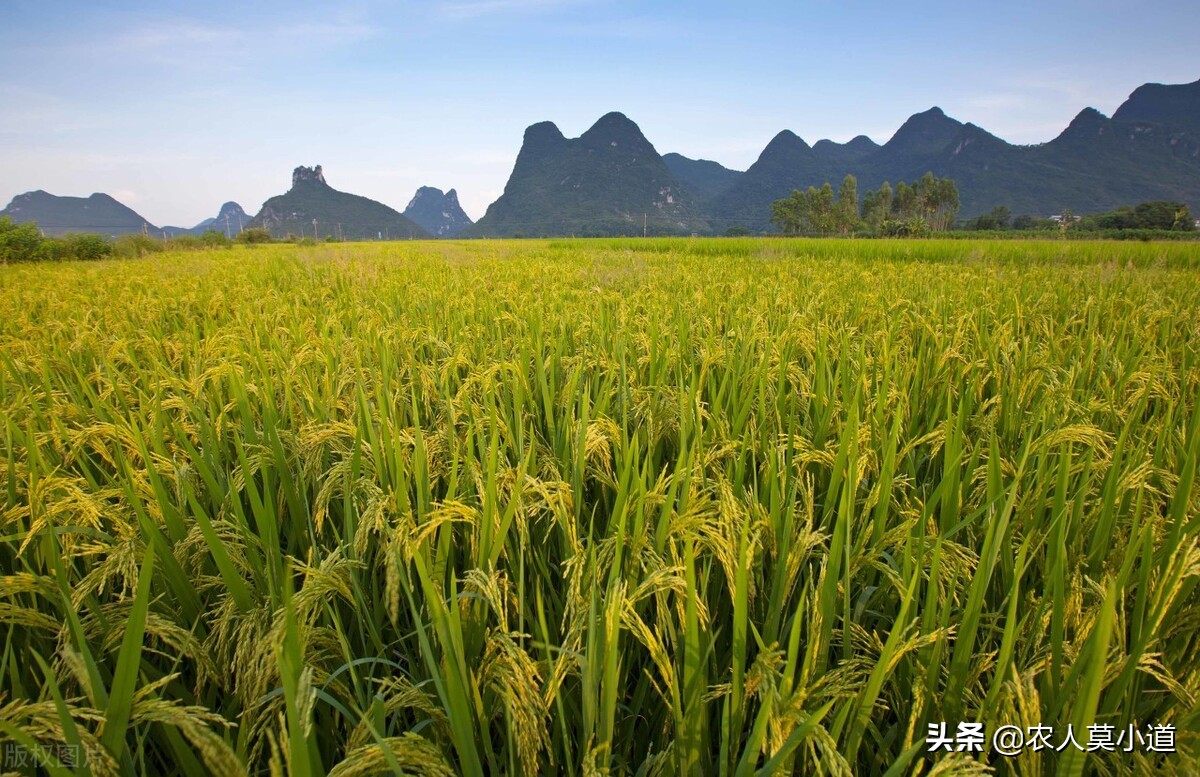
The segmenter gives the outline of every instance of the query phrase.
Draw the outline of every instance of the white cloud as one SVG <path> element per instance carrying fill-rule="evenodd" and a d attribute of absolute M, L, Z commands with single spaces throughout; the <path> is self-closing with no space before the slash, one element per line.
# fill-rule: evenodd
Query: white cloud
<path fill-rule="evenodd" d="M 266 32 L 267 37 L 277 40 L 284 39 L 291 41 L 301 40 L 320 46 L 337 46 L 353 44 L 379 36 L 383 32 L 380 28 L 364 22 L 352 19 L 314 21 L 280 26 Z"/>
<path fill-rule="evenodd" d="M 465 20 L 483 16 L 516 13 L 520 14 L 552 11 L 580 4 L 580 0 L 460 0 L 462 1 L 440 3 L 436 8 L 437 14 L 445 18 L 456 20 Z"/>
<path fill-rule="evenodd" d="M 355 15 L 342 14 L 294 23 L 257 21 L 234 24 L 214 24 L 186 16 L 166 15 L 135 20 L 111 35 L 92 35 L 80 40 L 65 40 L 23 48 L 19 53 L 28 58 L 51 58 L 84 66 L 108 67 L 115 63 L 143 65 L 210 76 L 249 70 L 259 63 L 284 57 L 310 53 L 314 50 L 351 46 L 380 35 L 382 30 Z"/>

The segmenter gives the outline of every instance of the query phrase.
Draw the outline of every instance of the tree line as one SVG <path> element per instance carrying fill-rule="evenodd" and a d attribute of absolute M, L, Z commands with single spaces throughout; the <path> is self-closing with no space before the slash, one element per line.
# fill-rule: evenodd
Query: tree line
<path fill-rule="evenodd" d="M 948 178 L 939 178 L 928 172 L 912 185 L 902 181 L 893 189 L 886 180 L 877 190 L 868 190 L 859 202 L 856 176 L 846 175 L 835 196 L 831 183 L 826 182 L 820 189 L 810 186 L 806 191 L 794 190 L 789 196 L 772 202 L 772 221 L 787 235 L 816 234 L 848 234 L 865 229 L 878 234 L 898 236 L 923 234 L 950 229 L 954 224 L 960 205 L 958 189 L 954 181 Z"/>
<path fill-rule="evenodd" d="M 7 215 L 0 218 L 0 264 L 45 261 L 95 260 L 113 257 L 132 258 L 169 250 L 196 250 L 229 247 L 235 244 L 254 244 L 274 241 L 269 232 L 262 228 L 245 229 L 233 239 L 216 230 L 208 230 L 200 235 L 185 234 L 161 240 L 144 234 L 127 234 L 114 238 L 104 235 L 85 233 L 70 233 L 56 237 L 48 237 L 43 235 L 36 222 L 15 222 Z M 307 243 L 316 243 L 310 238 L 306 238 Z M 301 242 L 298 238 L 290 242 Z"/>
<path fill-rule="evenodd" d="M 1078 216 L 1067 210 L 1052 218 L 1037 218 L 1026 215 L 1014 216 L 1007 206 L 997 206 L 987 213 L 965 222 L 964 229 L 976 231 L 1033 230 L 1066 230 L 1091 232 L 1146 231 L 1197 232 L 1196 224 L 1187 204 L 1177 201 L 1155 200 L 1143 202 L 1135 206 L 1122 206 L 1110 211 L 1094 214 Z"/>

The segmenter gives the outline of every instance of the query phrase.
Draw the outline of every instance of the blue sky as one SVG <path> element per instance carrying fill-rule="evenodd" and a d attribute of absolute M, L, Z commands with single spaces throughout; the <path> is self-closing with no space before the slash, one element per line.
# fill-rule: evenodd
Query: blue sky
<path fill-rule="evenodd" d="M 295 165 L 323 164 L 329 184 L 402 209 L 420 184 L 457 189 L 467 213 L 476 219 L 502 191 L 527 124 L 549 119 L 574 138 L 607 111 L 620 110 L 636 121 L 660 153 L 675 151 L 745 170 L 775 133 L 787 127 L 810 142 L 866 134 L 883 143 L 909 115 L 934 105 L 1016 143 L 1049 141 L 1086 105 L 1109 114 L 1143 82 L 1183 83 L 1200 79 L 1200 21 L 1193 0 L 983 3 L 842 1 L 817 3 L 629 2 L 602 0 L 464 0 L 346 4 L 205 2 L 55 3 L 0 0 L 0 204 L 32 188 L 68 196 L 107 191 L 158 225 L 193 225 L 233 198 L 254 214 L 265 199 L 287 189 Z"/>

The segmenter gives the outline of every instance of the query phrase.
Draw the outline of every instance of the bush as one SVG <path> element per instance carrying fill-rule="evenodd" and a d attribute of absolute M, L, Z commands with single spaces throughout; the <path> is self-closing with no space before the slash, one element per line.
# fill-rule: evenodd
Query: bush
<path fill-rule="evenodd" d="M 902 221 L 894 220 L 887 220 L 882 223 L 880 228 L 882 236 L 891 237 L 927 237 L 932 230 L 922 217 L 914 217 Z"/>
<path fill-rule="evenodd" d="M 1132 230 L 1195 231 L 1195 224 L 1186 204 L 1174 201 L 1156 200 L 1143 202 L 1133 207 L 1124 206 L 1112 211 L 1084 217 L 1080 226 L 1085 229 L 1102 230 Z"/>
<path fill-rule="evenodd" d="M 9 217 L 0 217 L 0 263 L 43 261 L 92 261 L 116 255 L 125 258 L 134 258 L 160 252 L 167 248 L 206 247 L 194 238 L 190 246 L 182 237 L 168 243 L 142 234 L 128 234 L 113 240 L 103 235 L 83 233 L 70 233 L 59 237 L 45 238 L 35 222 L 14 223 Z"/>
<path fill-rule="evenodd" d="M 268 230 L 261 228 L 252 228 L 241 231 L 234 241 L 243 244 L 254 244 L 269 243 L 273 241 L 272 235 Z"/>
<path fill-rule="evenodd" d="M 1012 222 L 1012 228 L 1016 230 L 1054 230 L 1058 228 L 1057 223 L 1050 219 L 1040 218 L 1027 214 L 1023 214 L 1015 217 Z"/>
<path fill-rule="evenodd" d="M 93 234 L 76 233 L 57 238 L 50 239 L 46 242 L 53 246 L 52 250 L 55 255 L 51 258 L 63 260 L 76 260 L 91 261 L 105 258 L 113 255 L 114 251 L 113 243 L 105 236 Z"/>
<path fill-rule="evenodd" d="M 220 247 L 225 248 L 231 246 L 233 241 L 224 233 L 210 228 L 199 236 L 198 241 L 204 248 L 216 248 Z"/>
<path fill-rule="evenodd" d="M 0 217 L 0 263 L 5 264 L 9 263 L 35 261 L 39 258 L 43 241 L 38 228 L 34 223 L 15 224 L 8 216 Z"/>
<path fill-rule="evenodd" d="M 163 242 L 143 234 L 130 234 L 121 236 L 111 243 L 112 253 L 123 258 L 138 258 L 151 253 L 158 253 L 163 251 L 165 247 Z"/>
<path fill-rule="evenodd" d="M 185 251 L 190 250 L 206 250 L 216 248 L 228 248 L 232 246 L 234 241 L 221 232 L 214 230 L 209 230 L 198 236 L 193 234 L 181 234 L 162 242 L 164 249 Z"/>
<path fill-rule="evenodd" d="M 169 250 L 198 250 L 205 247 L 198 236 L 187 234 L 181 234 L 168 239 L 163 242 L 164 247 Z"/>

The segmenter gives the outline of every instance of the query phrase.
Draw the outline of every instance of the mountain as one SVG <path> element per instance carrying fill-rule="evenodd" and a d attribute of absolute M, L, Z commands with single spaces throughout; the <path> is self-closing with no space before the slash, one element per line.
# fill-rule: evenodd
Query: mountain
<path fill-rule="evenodd" d="M 964 125 L 960 122 L 947 116 L 941 109 L 936 106 L 928 110 L 911 116 L 897 131 L 880 151 L 884 151 L 892 158 L 924 157 L 941 152 L 958 134 Z"/>
<path fill-rule="evenodd" d="M 445 193 L 434 187 L 422 186 L 417 191 L 402 214 L 433 235 L 440 237 L 453 237 L 473 223 L 460 206 L 456 191 L 452 189 Z"/>
<path fill-rule="evenodd" d="M 475 225 L 462 232 L 468 236 L 604 235 L 679 234 L 708 230 L 696 197 L 682 185 L 634 122 L 615 111 L 604 116 L 578 138 L 567 140 L 552 122 L 542 122 L 526 128 L 523 143 L 503 194 Z"/>
<path fill-rule="evenodd" d="M 1167 85 L 1155 83 L 1146 84 L 1136 89 L 1113 115 L 1113 121 L 1166 125 L 1178 130 L 1185 131 L 1195 136 L 1200 134 L 1200 79 L 1193 83 L 1177 85 Z"/>
<path fill-rule="evenodd" d="M 35 221 L 47 236 L 54 236 L 74 232 L 94 233 L 115 236 L 145 231 L 156 232 L 156 228 L 140 215 L 107 194 L 95 193 L 86 198 L 53 195 L 41 190 L 18 194 L 1 213 L 0 217 L 7 216 L 17 223 Z"/>
<path fill-rule="evenodd" d="M 670 173 L 690 192 L 703 202 L 709 201 L 731 186 L 742 173 L 726 168 L 715 161 L 692 159 L 673 152 L 663 155 L 662 159 Z"/>
<path fill-rule="evenodd" d="M 1053 170 L 1047 194 L 1078 213 L 1100 212 L 1148 200 L 1168 199 L 1186 202 L 1195 210 L 1200 208 L 1200 134 L 1162 124 L 1110 119 L 1091 108 L 1080 113 L 1056 139 L 1028 151 L 1031 159 Z"/>
<path fill-rule="evenodd" d="M 843 145 L 830 140 L 821 140 L 814 144 L 812 149 L 816 157 L 826 163 L 841 164 L 855 163 L 867 157 L 880 148 L 875 142 L 865 135 L 859 135 Z"/>
<path fill-rule="evenodd" d="M 192 228 L 165 226 L 159 229 L 164 236 L 169 237 L 183 234 L 196 235 L 201 235 L 209 230 L 214 230 L 230 237 L 236 236 L 251 222 L 251 218 L 238 203 L 231 201 L 223 204 L 215 217 L 207 218 Z"/>
<path fill-rule="evenodd" d="M 743 226 L 760 232 L 770 228 L 770 203 L 788 195 L 795 188 L 806 188 L 810 185 L 820 186 L 825 180 L 830 180 L 833 171 L 846 167 L 836 159 L 836 154 L 818 153 L 791 130 L 782 130 L 770 141 L 753 164 L 729 187 L 717 196 L 709 206 L 711 226 L 719 233 L 732 226 Z"/>
<path fill-rule="evenodd" d="M 325 180 L 321 165 L 311 168 L 299 166 L 293 172 L 291 188 L 284 194 L 267 199 L 259 212 L 245 227 L 266 228 L 275 238 L 290 234 L 313 237 L 339 237 L 349 240 L 366 240 L 431 237 L 428 232 L 394 209 L 368 198 L 335 190 Z"/>
<path fill-rule="evenodd" d="M 1193 84 L 1170 86 L 1151 84 L 1138 88 L 1110 119 L 1091 107 L 1082 111 L 1058 137 L 1047 143 L 1031 146 L 1012 145 L 975 125 L 950 118 L 938 107 L 911 116 L 882 147 L 861 136 L 843 145 L 822 140 L 810 147 L 791 131 L 781 132 L 769 143 L 755 163 L 709 204 L 709 223 L 715 232 L 739 225 L 758 231 L 771 231 L 770 204 L 794 190 L 830 183 L 836 188 L 846 174 L 856 175 L 860 194 L 885 182 L 914 181 L 926 172 L 955 180 L 961 196 L 960 217 L 969 218 L 1004 204 L 1015 212 L 1046 216 L 1067 209 L 1080 213 L 1100 212 L 1147 200 L 1164 199 L 1183 201 L 1200 211 L 1200 81 Z"/>

